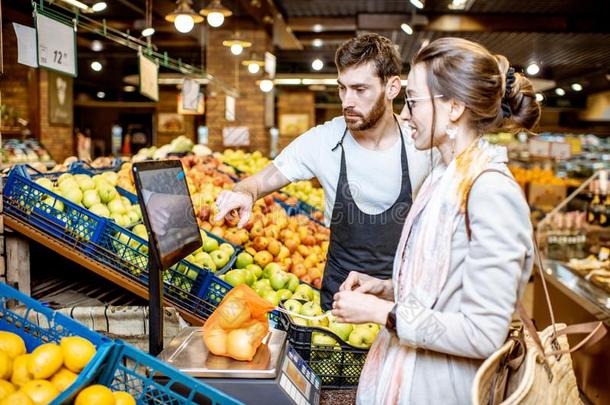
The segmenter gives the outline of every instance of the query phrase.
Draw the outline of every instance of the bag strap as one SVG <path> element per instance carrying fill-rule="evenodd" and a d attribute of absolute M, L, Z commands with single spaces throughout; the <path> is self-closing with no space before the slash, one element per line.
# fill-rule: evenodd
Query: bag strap
<path fill-rule="evenodd" d="M 553 309 L 547 285 L 543 271 L 544 267 L 536 238 L 533 238 L 535 262 L 539 272 L 541 281 L 545 295 L 545 299 L 553 328 L 553 341 L 562 335 L 587 333 L 588 335 L 572 348 L 568 350 L 557 350 L 546 354 L 544 348 L 536 329 L 532 321 L 520 300 L 517 301 L 516 308 L 519 316 L 526 330 L 533 340 L 540 353 L 545 357 L 553 355 L 558 356 L 562 354 L 570 353 L 583 348 L 588 348 L 592 346 L 603 338 L 607 332 L 605 327 L 601 321 L 570 325 L 562 329 L 558 332 L 556 328 L 556 323 Z M 498 169 L 485 169 L 476 176 L 471 183 L 466 195 L 465 202 L 465 223 L 467 236 L 469 241 L 472 239 L 472 231 L 470 225 L 470 221 L 468 205 L 471 192 L 475 182 L 484 174 L 488 172 L 497 172 L 512 180 L 514 180 L 503 171 Z"/>

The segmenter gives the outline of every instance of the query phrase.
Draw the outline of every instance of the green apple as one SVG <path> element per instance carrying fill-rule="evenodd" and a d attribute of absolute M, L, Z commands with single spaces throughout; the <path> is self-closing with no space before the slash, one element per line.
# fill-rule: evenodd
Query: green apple
<path fill-rule="evenodd" d="M 211 237 L 208 237 L 203 240 L 203 249 L 204 251 L 209 253 L 215 251 L 219 249 L 219 244 L 217 240 Z"/>
<path fill-rule="evenodd" d="M 128 210 L 126 215 L 129 218 L 130 224 L 136 224 L 140 219 L 137 213 L 132 210 Z"/>
<path fill-rule="evenodd" d="M 287 273 L 280 270 L 273 273 L 270 278 L 271 287 L 276 291 L 277 291 L 284 288 L 287 283 L 289 278 Z"/>
<path fill-rule="evenodd" d="M 89 210 L 96 215 L 106 218 L 110 218 L 110 212 L 106 206 L 103 204 L 99 203 L 90 207 Z"/>
<path fill-rule="evenodd" d="M 147 230 L 144 224 L 139 224 L 135 226 L 134 227 L 132 231 L 138 236 L 145 239 L 148 237 Z"/>
<path fill-rule="evenodd" d="M 241 270 L 244 271 L 246 275 L 246 283 L 249 287 L 250 286 L 256 281 L 256 279 L 250 270 L 244 269 Z"/>
<path fill-rule="evenodd" d="M 296 316 L 294 316 L 290 318 L 294 324 L 301 326 L 308 326 L 308 322 L 306 319 Z"/>
<path fill-rule="evenodd" d="M 227 243 L 222 243 L 221 245 L 220 243 L 219 249 L 225 250 L 229 255 L 229 256 L 233 255 L 233 254 L 235 251 L 234 247 L 231 244 Z"/>
<path fill-rule="evenodd" d="M 210 255 L 215 264 L 218 269 L 222 268 L 229 262 L 230 258 L 229 254 L 226 251 L 218 249 L 211 252 Z"/>
<path fill-rule="evenodd" d="M 124 205 L 120 198 L 116 198 L 112 200 L 107 204 L 108 208 L 112 214 L 119 214 L 123 215 L 127 212 Z"/>
<path fill-rule="evenodd" d="M 91 190 L 95 189 L 96 185 L 95 184 L 91 178 L 85 175 L 85 177 L 79 178 L 76 179 L 78 185 L 82 191 Z"/>
<path fill-rule="evenodd" d="M 299 280 L 297 276 L 291 273 L 288 274 L 289 279 L 286 286 L 287 289 L 294 293 L 296 289 L 299 285 L 300 284 Z"/>
<path fill-rule="evenodd" d="M 246 252 L 241 252 L 237 257 L 235 264 L 236 268 L 240 269 L 241 268 L 247 268 L 247 266 L 253 264 L 253 256 Z"/>
<path fill-rule="evenodd" d="M 198 253 L 195 257 L 196 261 L 200 266 L 209 270 L 212 272 L 217 272 L 218 268 L 213 260 L 209 254 L 205 252 L 200 252 L 202 253 Z"/>
<path fill-rule="evenodd" d="M 120 196 L 120 198 L 122 202 L 126 209 L 130 209 L 132 205 L 130 200 L 126 197 L 124 196 Z"/>
<path fill-rule="evenodd" d="M 262 292 L 262 298 L 268 301 L 274 305 L 276 307 L 279 303 L 279 298 L 277 292 L 272 290 L 266 290 Z"/>
<path fill-rule="evenodd" d="M 292 293 L 290 290 L 286 289 L 281 289 L 277 291 L 280 303 L 281 302 L 291 298 L 292 294 Z"/>
<path fill-rule="evenodd" d="M 374 332 L 369 328 L 361 325 L 357 325 L 349 335 L 348 343 L 355 347 L 362 348 L 369 348 L 372 344 L 376 336 Z"/>
<path fill-rule="evenodd" d="M 57 181 L 58 186 L 59 185 L 65 181 L 68 180 L 73 180 L 74 182 L 74 177 L 72 174 L 68 173 L 63 173 L 65 174 L 60 175 Z"/>
<path fill-rule="evenodd" d="M 118 177 L 117 173 L 110 171 L 108 171 L 101 174 L 104 179 L 110 184 L 114 186 L 118 183 Z"/>
<path fill-rule="evenodd" d="M 35 183 L 47 189 L 52 190 L 53 188 L 53 184 L 51 180 L 47 178 L 42 177 L 35 180 Z"/>
<path fill-rule="evenodd" d="M 188 269 L 187 273 L 186 274 L 187 277 L 192 280 L 195 281 L 198 275 L 198 273 L 196 270 L 192 269 Z"/>
<path fill-rule="evenodd" d="M 96 188 L 100 182 L 104 182 L 107 183 L 107 182 L 101 174 L 97 174 L 99 175 L 95 175 L 92 177 L 92 181 L 96 184 Z"/>
<path fill-rule="evenodd" d="M 258 280 L 261 276 L 263 271 L 261 267 L 259 265 L 255 264 L 250 264 L 246 266 L 246 270 L 247 268 Z"/>
<path fill-rule="evenodd" d="M 321 315 L 323 313 L 321 307 L 317 304 L 312 302 L 308 302 L 302 305 L 301 312 L 300 310 L 301 315 L 308 316 L 312 317 Z"/>
<path fill-rule="evenodd" d="M 336 322 L 330 319 L 329 324 L 329 329 L 344 341 L 348 341 L 350 335 L 353 330 L 353 326 L 352 324 Z"/>
<path fill-rule="evenodd" d="M 42 200 L 44 203 L 54 208 L 59 211 L 63 211 L 64 210 L 64 206 L 63 202 L 52 197 L 48 196 Z"/>
<path fill-rule="evenodd" d="M 265 266 L 263 270 L 262 277 L 267 278 L 271 278 L 272 275 L 277 272 L 282 271 L 283 271 L 280 264 L 273 262 L 271 262 Z"/>
<path fill-rule="evenodd" d="M 308 285 L 306 284 L 301 284 L 296 287 L 293 296 L 294 297 L 298 296 L 301 299 L 303 299 L 307 301 L 312 301 L 314 297 L 314 292 L 312 288 Z"/>
<path fill-rule="evenodd" d="M 227 275 L 221 274 L 223 275 L 218 275 L 218 278 L 224 281 L 225 281 L 225 276 Z"/>
<path fill-rule="evenodd" d="M 225 281 L 235 287 L 239 285 L 247 283 L 246 282 L 246 273 L 242 270 L 232 270 L 225 274 Z"/>
<path fill-rule="evenodd" d="M 128 223 L 128 222 L 127 218 L 123 215 L 118 213 L 110 213 L 110 218 L 112 218 L 116 223 L 118 225 L 121 227 L 127 227 Z"/>
<path fill-rule="evenodd" d="M 287 310 L 291 312 L 299 314 L 301 313 L 302 305 L 300 302 L 294 299 L 288 299 L 283 303 L 283 307 Z"/>
<path fill-rule="evenodd" d="M 141 208 L 138 204 L 135 204 L 131 206 L 130 210 L 133 212 L 138 216 L 138 220 L 140 220 L 142 219 L 142 215 Z"/>
<path fill-rule="evenodd" d="M 82 202 L 83 204 L 86 208 L 90 208 L 94 205 L 101 203 L 101 201 L 98 194 L 96 190 L 93 190 L 89 189 L 84 191 L 83 196 Z"/>
<path fill-rule="evenodd" d="M 314 291 L 313 302 L 320 304 L 320 295 L 319 291 L 315 290 Z"/>
<path fill-rule="evenodd" d="M 380 325 L 379 325 L 375 323 L 365 323 L 367 324 L 358 325 L 361 327 L 365 327 L 365 326 L 371 330 L 376 334 L 380 331 L 381 328 Z"/>
<path fill-rule="evenodd" d="M 97 190 L 100 197 L 102 203 L 106 204 L 115 199 L 117 195 L 117 193 L 114 187 L 105 182 L 99 182 L 97 185 Z"/>
<path fill-rule="evenodd" d="M 333 347 L 337 345 L 337 344 L 336 340 L 329 336 L 323 333 L 319 332 L 313 332 L 312 335 L 312 339 L 311 341 L 313 346 Z"/>
<path fill-rule="evenodd" d="M 328 327 L 329 321 L 327 317 L 323 317 L 325 318 L 314 320 L 308 320 L 308 325 L 312 327 L 319 327 L 324 328 Z"/>
<path fill-rule="evenodd" d="M 62 196 L 68 200 L 76 204 L 80 205 L 82 201 L 83 195 L 81 191 L 78 187 L 74 188 L 71 188 L 63 190 L 62 191 Z M 69 180 L 67 180 L 62 184 L 65 184 L 69 182 Z"/>
<path fill-rule="evenodd" d="M 261 279 L 257 281 L 256 281 L 252 284 L 252 288 L 255 289 L 263 290 L 264 289 L 271 289 L 270 282 L 270 280 L 266 279 Z"/>

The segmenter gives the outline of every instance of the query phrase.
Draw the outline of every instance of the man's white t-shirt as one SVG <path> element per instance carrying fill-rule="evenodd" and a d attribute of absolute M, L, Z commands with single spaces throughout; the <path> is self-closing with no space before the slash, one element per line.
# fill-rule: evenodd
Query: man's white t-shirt
<path fill-rule="evenodd" d="M 282 174 L 292 182 L 317 177 L 324 190 L 325 198 L 325 223 L 329 225 L 334 205 L 341 164 L 341 147 L 332 150 L 340 140 L 346 128 L 345 119 L 341 116 L 313 128 L 301 135 L 292 142 L 274 159 L 273 163 Z M 401 163 L 401 143 L 399 139 L 392 147 L 381 151 L 369 150 L 358 143 L 348 131 L 343 142 L 348 180 L 351 193 L 359 209 L 367 214 L 374 215 L 385 211 L 395 203 L 401 189 L 402 168 Z M 416 149 L 410 136 L 410 129 L 406 126 L 401 126 L 406 152 L 413 198 L 432 168 L 437 163 L 439 156 L 436 150 L 420 151 Z"/>

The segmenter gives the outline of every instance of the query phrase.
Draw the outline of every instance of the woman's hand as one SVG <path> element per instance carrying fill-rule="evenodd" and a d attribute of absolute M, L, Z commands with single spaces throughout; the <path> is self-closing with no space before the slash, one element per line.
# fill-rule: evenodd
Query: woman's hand
<path fill-rule="evenodd" d="M 340 291 L 334 295 L 332 314 L 337 317 L 337 322 L 348 323 L 354 323 L 358 324 L 372 322 L 385 325 L 388 313 L 392 310 L 394 303 L 390 301 L 383 300 L 373 295 L 355 291 Z"/>
<path fill-rule="evenodd" d="M 354 291 L 373 295 L 383 299 L 393 300 L 393 290 L 391 280 L 383 280 L 358 272 L 352 271 L 340 287 L 338 291 Z"/>

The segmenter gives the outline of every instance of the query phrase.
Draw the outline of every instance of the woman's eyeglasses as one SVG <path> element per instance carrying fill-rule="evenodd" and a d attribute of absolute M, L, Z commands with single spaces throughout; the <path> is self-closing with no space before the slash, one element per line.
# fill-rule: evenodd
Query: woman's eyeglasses
<path fill-rule="evenodd" d="M 433 95 L 435 96 L 427 97 L 405 97 L 405 103 L 408 108 L 409 112 L 411 116 L 413 115 L 412 110 L 415 104 L 415 101 L 420 101 L 427 100 L 432 101 L 430 100 L 445 97 L 442 95 Z"/>

